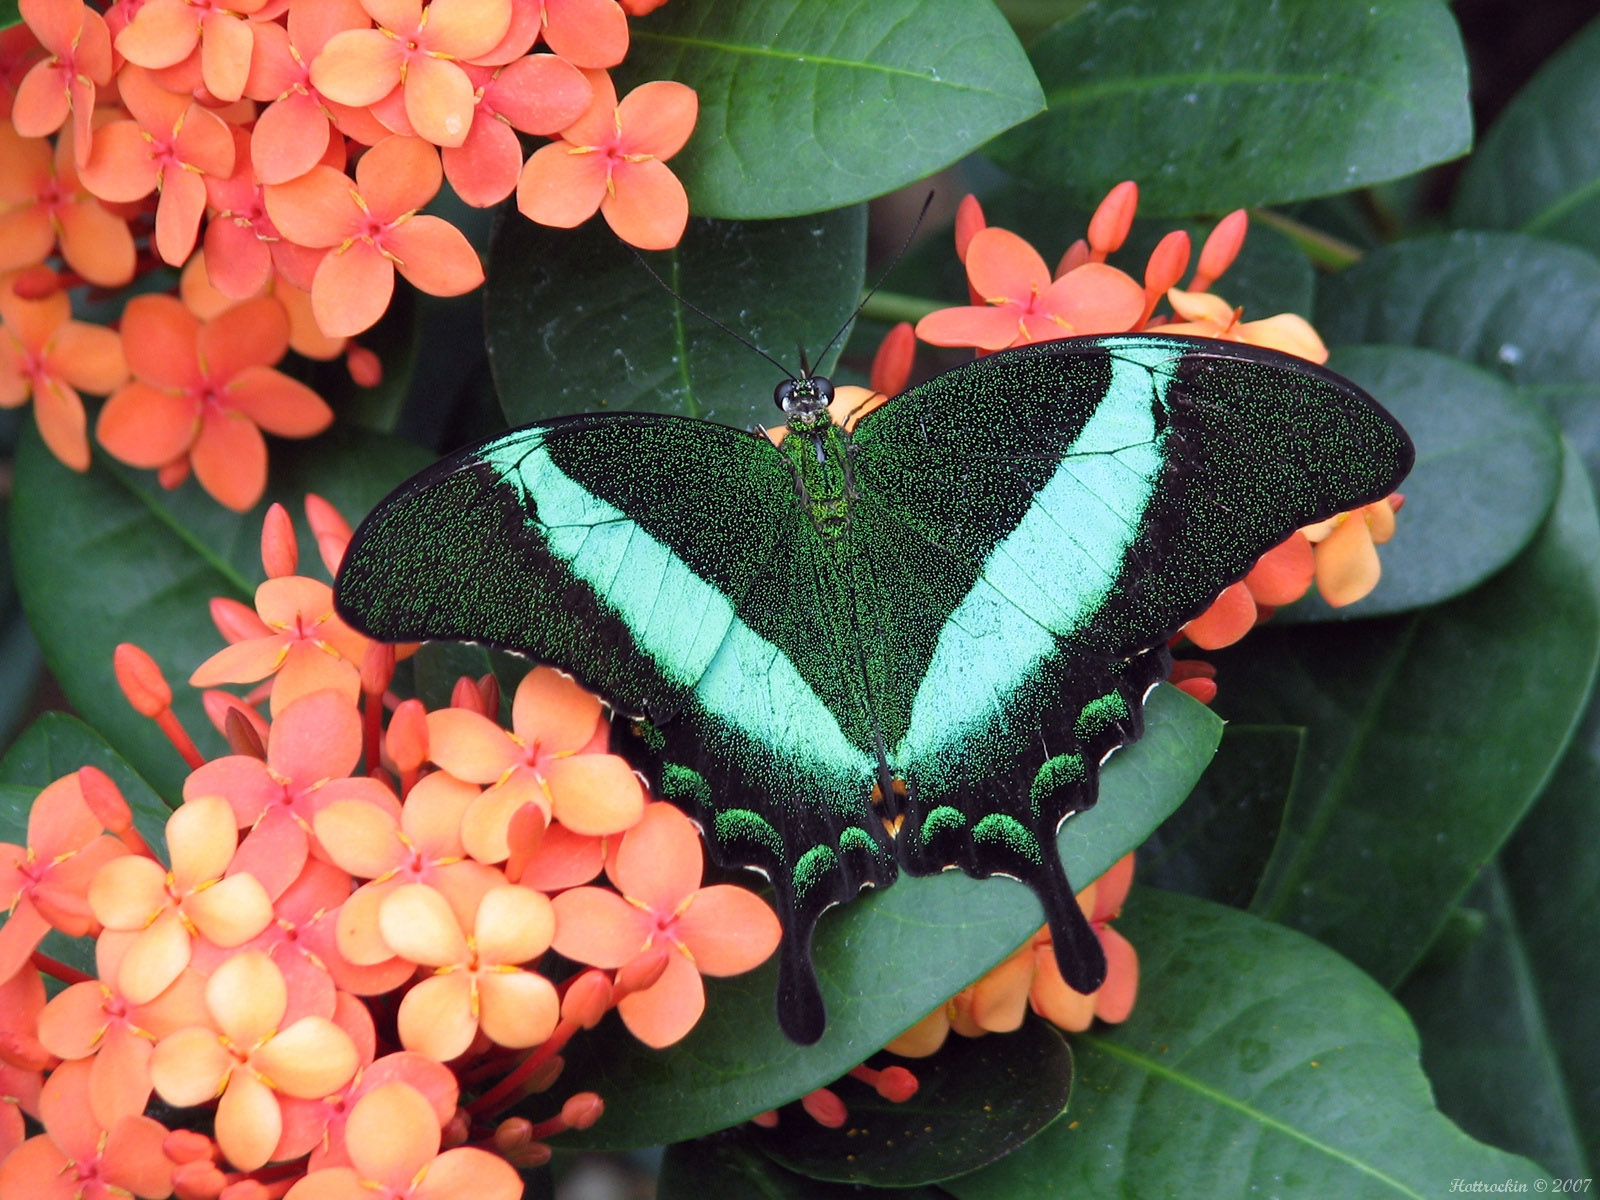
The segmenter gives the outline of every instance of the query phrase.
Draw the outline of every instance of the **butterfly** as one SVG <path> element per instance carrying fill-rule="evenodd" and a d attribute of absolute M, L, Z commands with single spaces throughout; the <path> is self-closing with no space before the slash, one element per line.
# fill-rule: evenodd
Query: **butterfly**
<path fill-rule="evenodd" d="M 815 1042 L 827 1021 L 809 950 L 820 914 L 868 887 L 951 869 L 1020 879 L 1041 901 L 1063 979 L 1083 993 L 1104 981 L 1106 957 L 1077 903 L 1055 847 L 1062 821 L 1094 804 L 1101 762 L 1141 733 L 1143 698 L 1170 671 L 1169 639 L 1294 529 L 1388 495 L 1411 468 L 1414 448 L 1402 427 L 1355 384 L 1296 357 L 1236 343 L 1134 333 L 1062 339 L 995 353 L 915 386 L 844 428 L 827 414 L 832 384 L 808 372 L 776 389 L 789 429 L 780 446 L 761 434 L 661 413 L 600 413 L 536 422 L 455 453 L 400 486 L 357 529 L 335 586 L 338 612 L 361 632 L 389 642 L 460 638 L 512 650 L 564 670 L 602 697 L 626 723 L 614 740 L 662 797 L 696 820 L 716 863 L 760 870 L 771 882 L 782 927 L 777 1016 L 792 1041 Z"/>

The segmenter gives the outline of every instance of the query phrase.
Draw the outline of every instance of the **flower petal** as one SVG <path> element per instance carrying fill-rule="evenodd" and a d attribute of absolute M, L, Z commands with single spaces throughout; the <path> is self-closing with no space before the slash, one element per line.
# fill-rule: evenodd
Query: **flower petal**
<path fill-rule="evenodd" d="M 554 1031 L 560 1019 L 560 1003 L 554 988 L 546 978 L 533 972 L 519 971 L 484 974 L 480 980 L 480 1022 L 484 1034 L 498 1045 L 509 1048 L 523 1048 L 537 1045 L 547 1040 Z"/>
<path fill-rule="evenodd" d="M 183 912 L 201 934 L 217 946 L 228 948 L 240 946 L 263 932 L 273 920 L 272 901 L 261 881 L 251 874 L 240 873 L 232 875 L 189 896 L 183 905 Z"/>
<path fill-rule="evenodd" d="M 773 953 L 781 939 L 782 929 L 770 906 L 760 897 L 743 887 L 719 884 L 699 889 L 675 923 L 675 933 L 693 955 L 697 969 L 704 975 L 723 976 L 738 974 L 753 969 Z"/>
<path fill-rule="evenodd" d="M 481 900 L 475 920 L 475 939 L 480 962 L 486 964 L 521 964 L 536 958 L 550 947 L 555 927 L 555 914 L 548 897 L 525 887 L 506 885 L 491 889 Z"/>
<path fill-rule="evenodd" d="M 201 323 L 179 299 L 168 295 L 152 294 L 135 297 L 127 303 L 121 322 L 121 330 L 126 361 L 133 375 L 146 383 L 165 389 L 187 389 L 201 386 L 205 380 L 198 359 L 198 342 Z"/>
<path fill-rule="evenodd" d="M 637 162 L 618 162 L 613 169 L 613 190 L 601 200 L 601 214 L 619 238 L 640 249 L 657 250 L 672 248 L 681 238 L 688 220 L 688 199 L 682 184 L 669 167 L 656 159 Z"/>
<path fill-rule="evenodd" d="M 512 710 L 512 726 L 518 736 L 544 753 L 553 754 L 581 749 L 593 735 L 602 712 L 600 701 L 572 678 L 548 666 L 540 666 L 529 672 L 519 683 L 514 696 Z"/>
<path fill-rule="evenodd" d="M 313 1015 L 301 1018 L 274 1036 L 252 1056 L 252 1062 L 270 1079 L 277 1090 L 288 1096 L 310 1099 L 333 1094 L 352 1078 L 359 1064 L 356 1047 L 349 1034 L 328 1018 Z"/>
<path fill-rule="evenodd" d="M 621 967 L 639 955 L 654 931 L 654 923 L 649 915 L 610 890 L 596 887 L 578 887 L 562 892 L 551 899 L 557 922 L 552 945 L 556 952 L 572 960 L 608 969 Z"/>
<path fill-rule="evenodd" d="M 698 98 L 693 89 L 683 84 L 665 80 L 657 80 L 640 85 L 622 99 L 616 110 L 626 153 L 649 155 L 658 160 L 666 160 L 681 150 L 693 130 L 698 115 Z"/>
<path fill-rule="evenodd" d="M 407 884 L 397 888 L 383 899 L 379 912 L 379 927 L 385 941 L 397 955 L 417 964 L 438 967 L 459 963 L 467 958 L 469 951 L 459 923 L 448 902 L 433 888 L 417 884 Z"/>
<path fill-rule="evenodd" d="M 399 82 L 405 52 L 399 41 L 375 29 L 356 29 L 337 33 L 328 40 L 311 64 L 310 77 L 312 86 L 324 96 L 339 103 L 358 108 L 366 107 L 384 98 Z"/>
<path fill-rule="evenodd" d="M 494 783 L 520 760 L 520 750 L 501 728 L 486 717 L 466 709 L 449 708 L 427 713 L 429 752 L 432 761 L 459 779 L 482 784 Z"/>
<path fill-rule="evenodd" d="M 319 265 L 313 281 L 313 310 L 319 327 L 330 336 L 354 337 L 377 323 L 387 309 L 394 290 L 394 264 L 364 240 L 328 253 Z"/>
<path fill-rule="evenodd" d="M 703 857 L 699 833 L 684 814 L 670 804 L 659 802 L 648 805 L 638 823 L 624 835 L 613 865 L 608 866 L 608 873 L 624 895 L 662 917 L 673 913 L 681 902 L 699 887 L 703 869 Z"/>
<path fill-rule="evenodd" d="M 550 227 L 571 228 L 583 223 L 597 211 L 606 195 L 608 168 L 603 154 L 575 150 L 569 143 L 558 141 L 540 148 L 529 157 L 522 170 L 517 188 L 517 208 L 529 219 Z"/>
<path fill-rule="evenodd" d="M 684 954 L 675 951 L 669 955 L 665 972 L 650 988 L 624 996 L 618 1005 L 619 1013 L 630 1032 L 646 1045 L 659 1049 L 673 1044 L 687 1035 L 704 1011 L 705 1000 L 704 989 L 700 974 Z"/>
<path fill-rule="evenodd" d="M 166 392 L 136 380 L 123 386 L 110 398 L 102 409 L 96 425 L 96 439 L 116 458 L 132 466 L 150 469 L 159 468 L 183 456 L 194 442 L 200 427 L 198 406 L 188 396 Z"/>
<path fill-rule="evenodd" d="M 282 1115 L 277 1098 L 271 1089 L 246 1070 L 233 1071 L 218 1105 L 215 1124 L 215 1134 L 218 1145 L 233 1165 L 244 1171 L 255 1170 L 268 1162 L 282 1132 Z"/>
<path fill-rule="evenodd" d="M 220 1030 L 235 1045 L 247 1047 L 276 1030 L 287 1008 L 287 988 L 280 970 L 265 953 L 258 950 L 242 951 L 225 960 L 207 980 L 205 990 L 207 1009 Z"/>
<path fill-rule="evenodd" d="M 363 1177 L 400 1191 L 408 1191 L 416 1174 L 436 1157 L 441 1141 L 440 1127 L 430 1103 L 418 1090 L 404 1083 L 396 1082 L 376 1087 L 356 1101 L 345 1128 L 345 1142 L 353 1162 Z"/>
<path fill-rule="evenodd" d="M 644 810 L 644 790 L 626 760 L 611 754 L 584 754 L 555 759 L 543 768 L 555 819 L 576 833 L 597 836 L 624 832 L 635 826 Z"/>
<path fill-rule="evenodd" d="M 472 124 L 475 100 L 473 83 L 459 66 L 452 62 L 428 56 L 420 56 L 412 59 L 408 67 L 403 93 L 407 117 L 418 136 L 439 147 L 456 147 L 463 143 Z"/>
<path fill-rule="evenodd" d="M 208 321 L 198 331 L 196 346 L 201 368 L 212 385 L 224 385 L 249 366 L 270 366 L 280 360 L 288 349 L 289 327 L 287 312 L 274 297 L 264 296 L 237 304 Z"/>
<path fill-rule="evenodd" d="M 341 801 L 327 805 L 315 814 L 313 825 L 317 838 L 335 864 L 359 878 L 372 879 L 399 865 L 406 857 L 403 845 L 397 836 L 400 824 L 391 814 L 376 806 L 358 801 Z"/>
<path fill-rule="evenodd" d="M 447 1062 L 461 1055 L 470 1047 L 478 1029 L 478 1019 L 472 1010 L 471 981 L 468 973 L 457 971 L 424 979 L 405 994 L 399 1008 L 397 1022 L 400 1039 L 406 1049 L 422 1053 L 440 1062 Z"/>
<path fill-rule="evenodd" d="M 282 437 L 306 438 L 321 433 L 333 422 L 333 411 L 313 389 L 268 366 L 248 366 L 236 375 L 224 393 L 224 404 L 248 417 L 264 431 Z"/>
<path fill-rule="evenodd" d="M 169 1103 L 181 1107 L 194 1107 L 214 1099 L 234 1062 L 233 1056 L 221 1044 L 215 1031 L 202 1026 L 192 1026 L 168 1035 L 156 1047 L 151 1060 L 151 1073 L 156 1092 Z"/>
<path fill-rule="evenodd" d="M 424 214 L 411 217 L 391 231 L 386 241 L 387 248 L 397 257 L 397 268 L 406 279 L 420 290 L 432 295 L 448 297 L 463 294 L 479 286 L 485 277 L 479 258 L 463 234 L 455 226 L 440 218 Z"/>
<path fill-rule="evenodd" d="M 259 501 L 265 490 L 267 470 L 267 450 L 262 434 L 255 424 L 242 414 L 213 410 L 202 412 L 200 431 L 190 452 L 190 459 L 197 480 L 214 499 L 236 512 L 246 512 Z"/>

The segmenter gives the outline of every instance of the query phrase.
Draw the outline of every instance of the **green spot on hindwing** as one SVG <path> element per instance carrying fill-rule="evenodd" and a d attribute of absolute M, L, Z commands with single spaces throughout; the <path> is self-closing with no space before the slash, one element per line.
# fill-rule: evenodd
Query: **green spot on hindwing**
<path fill-rule="evenodd" d="M 1043 855 L 1038 841 L 1030 831 L 1013 817 L 1000 813 L 991 813 L 978 822 L 973 831 L 974 842 L 981 844 L 986 843 L 999 844 L 1016 856 L 1023 857 L 1036 864 L 1043 864 Z"/>
<path fill-rule="evenodd" d="M 1056 793 L 1063 788 L 1085 783 L 1088 777 L 1083 757 L 1075 752 L 1054 756 L 1041 765 L 1030 787 L 1030 800 L 1033 813 L 1038 816 Z"/>
<path fill-rule="evenodd" d="M 802 898 L 840 864 L 838 858 L 830 847 L 818 845 L 813 847 L 802 855 L 795 865 L 793 873 L 795 896 Z"/>
<path fill-rule="evenodd" d="M 1097 698 L 1085 705 L 1074 725 L 1074 735 L 1081 741 L 1088 742 L 1111 727 L 1129 719 L 1130 712 L 1125 698 L 1119 692 L 1112 692 Z"/>
<path fill-rule="evenodd" d="M 920 829 L 920 837 L 925 845 L 947 831 L 958 831 L 966 827 L 967 819 L 958 809 L 948 805 L 940 805 L 930 810 L 925 816 Z"/>
<path fill-rule="evenodd" d="M 783 857 L 783 841 L 778 831 L 760 815 L 750 809 L 728 809 L 717 814 L 714 821 L 714 830 L 719 843 L 730 844 L 759 845 L 770 851 L 774 858 L 781 861 Z"/>
<path fill-rule="evenodd" d="M 859 827 L 854 826 L 845 828 L 840 836 L 840 848 L 842 852 L 848 853 L 854 850 L 858 850 L 874 857 L 877 855 L 877 847 L 869 833 Z"/>
<path fill-rule="evenodd" d="M 638 720 L 633 723 L 634 730 L 643 740 L 652 753 L 659 754 L 665 750 L 665 738 L 658 727 L 652 722 L 647 720 Z"/>

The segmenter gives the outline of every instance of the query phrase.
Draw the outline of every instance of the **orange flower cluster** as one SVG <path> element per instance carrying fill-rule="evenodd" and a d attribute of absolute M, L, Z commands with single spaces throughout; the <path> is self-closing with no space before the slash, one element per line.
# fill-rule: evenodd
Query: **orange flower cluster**
<path fill-rule="evenodd" d="M 485 278 L 477 254 L 455 226 L 423 211 L 447 181 L 466 204 L 489 208 L 513 194 L 529 219 L 571 228 L 599 212 L 622 239 L 647 250 L 675 246 L 687 223 L 687 196 L 665 161 L 683 147 L 698 116 L 695 92 L 675 82 L 649 82 L 619 102 L 607 73 L 629 49 L 628 17 L 657 8 L 659 0 L 240 0 L 118 0 L 103 11 L 80 0 L 20 0 L 23 24 L 0 48 L 14 92 L 0 89 L 0 221 L 0 408 L 34 400 L 39 430 L 54 454 L 76 471 L 89 467 L 88 424 L 80 392 L 112 396 L 95 430 L 107 452 L 176 486 L 191 474 L 221 503 L 241 511 L 259 501 L 267 477 L 264 433 L 301 439 L 323 431 L 333 418 L 322 399 L 273 370 L 289 349 L 320 360 L 347 355 L 358 382 L 375 383 L 376 358 L 351 342 L 383 317 L 400 275 L 421 291 L 451 297 L 475 289 Z M 65 291 L 81 284 L 117 290 L 163 265 L 187 268 L 181 303 L 130 301 L 117 336 L 70 320 Z M 519 133 L 552 139 L 524 161 Z"/>
<path fill-rule="evenodd" d="M 1187 290 L 1177 286 L 1190 265 L 1191 245 L 1186 231 L 1170 231 L 1150 253 L 1140 282 L 1105 261 L 1125 243 L 1137 209 L 1137 186 L 1129 180 L 1112 189 L 1091 217 L 1086 236 L 1070 245 L 1053 273 L 1029 243 L 1007 230 L 988 226 L 976 197 L 966 196 L 958 209 L 955 232 L 957 254 L 966 268 L 972 305 L 937 310 L 916 323 L 915 336 L 935 346 L 972 346 L 979 354 L 1069 336 L 1148 331 L 1230 340 L 1279 350 L 1321 364 L 1328 352 L 1311 324 L 1289 312 L 1251 322 L 1209 290 L 1236 260 L 1248 229 L 1248 216 L 1242 208 L 1221 219 L 1206 240 Z M 1367 595 L 1379 581 L 1380 565 L 1375 546 L 1390 538 L 1402 498 L 1398 495 L 1296 532 L 1265 555 L 1244 579 L 1224 590 L 1215 603 L 1186 627 L 1182 634 L 1202 649 L 1215 649 L 1235 642 L 1279 606 L 1298 600 L 1315 583 L 1329 605 L 1345 606 Z M 1173 682 L 1208 703 L 1216 688 L 1203 665 L 1180 664 Z M 1172 314 L 1156 312 L 1164 299 Z"/>
<path fill-rule="evenodd" d="M 140 836 L 117 784 L 91 766 L 53 782 L 34 800 L 25 845 L 0 845 L 0 897 L 10 908 L 0 946 L 0 1200 L 127 1194 L 145 1198 L 518 1197 L 517 1169 L 547 1160 L 546 1137 L 600 1118 L 600 1097 L 580 1092 L 538 1124 L 504 1111 L 558 1082 L 565 1043 L 615 1006 L 628 1030 L 654 1048 L 682 1039 L 705 1007 L 701 976 L 747 972 L 774 952 L 781 930 L 767 903 L 739 886 L 702 886 L 699 835 L 675 807 L 649 801 L 638 777 L 608 749 L 609 719 L 593 696 L 550 668 L 535 668 L 518 685 L 505 729 L 493 678 L 460 681 L 446 709 L 388 696 L 397 650 L 368 641 L 339 621 L 328 584 L 302 574 L 289 515 L 274 505 L 262 531 L 263 581 L 254 608 L 219 598 L 211 612 L 228 645 L 194 671 L 193 685 L 254 684 L 244 696 L 208 689 L 205 708 L 232 752 L 206 761 L 171 714 L 171 692 L 152 659 L 131 645 L 118 649 L 116 675 L 134 708 L 159 722 L 191 767 L 160 856 Z M 351 531 L 332 507 L 312 496 L 306 506 L 324 566 L 336 571 Z M 95 939 L 92 976 L 39 951 L 49 931 Z M 177 1108 L 214 1107 L 210 1136 L 144 1116 L 152 1095 Z M 551 951 L 586 967 L 553 977 Z M 47 1002 L 43 975 L 66 985 Z M 25 1115 L 44 1129 L 28 1138 Z"/>

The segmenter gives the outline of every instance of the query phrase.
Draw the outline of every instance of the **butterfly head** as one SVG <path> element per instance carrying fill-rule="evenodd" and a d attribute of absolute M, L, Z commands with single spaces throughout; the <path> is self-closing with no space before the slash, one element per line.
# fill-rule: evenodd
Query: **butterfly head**
<path fill-rule="evenodd" d="M 775 403 L 786 415 L 790 428 L 802 432 L 828 423 L 828 406 L 834 395 L 834 389 L 830 380 L 824 377 L 805 374 L 799 378 L 786 380 L 777 385 L 774 395 Z"/>

